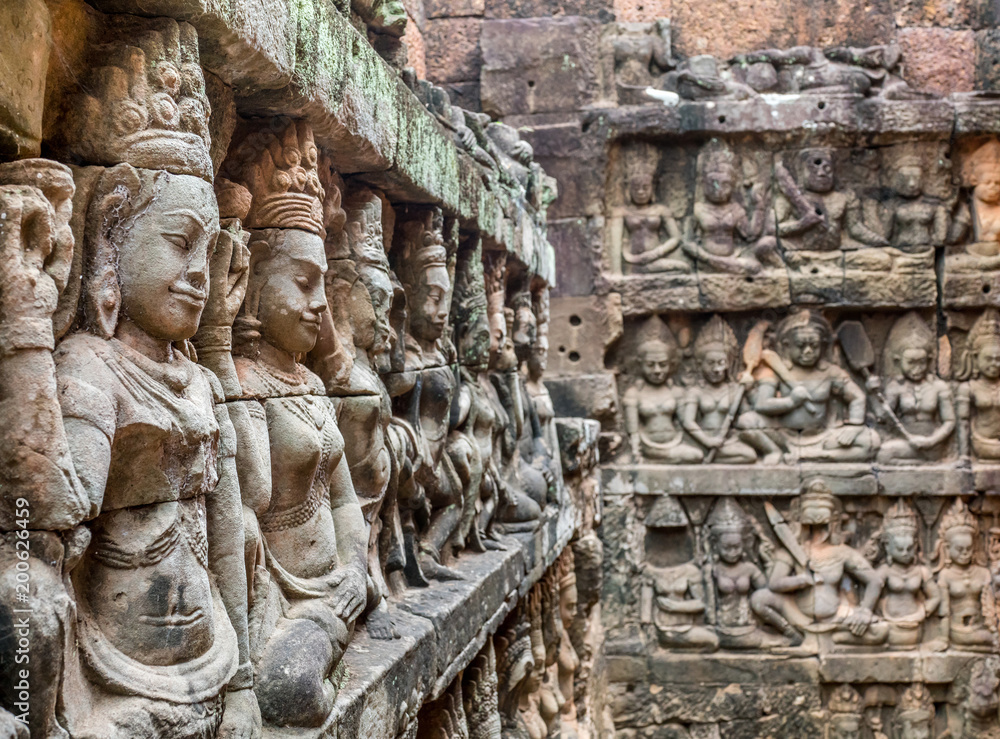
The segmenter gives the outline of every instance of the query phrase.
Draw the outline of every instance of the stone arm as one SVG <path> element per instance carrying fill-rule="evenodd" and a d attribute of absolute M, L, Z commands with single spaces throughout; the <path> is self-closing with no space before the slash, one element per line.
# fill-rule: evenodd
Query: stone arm
<path fill-rule="evenodd" d="M 956 429 L 956 414 L 954 401 L 950 388 L 942 380 L 938 395 L 938 412 L 941 423 L 927 438 L 927 447 L 933 447 L 949 438 Z"/>
<path fill-rule="evenodd" d="M 970 430 L 972 402 L 971 389 L 968 382 L 963 382 L 958 387 L 955 402 L 960 457 L 966 461 L 971 457 L 970 439 L 971 428 Z"/>
<path fill-rule="evenodd" d="M 934 210 L 934 216 L 932 228 L 932 235 L 935 245 L 944 245 L 947 241 L 949 234 L 949 217 L 947 211 L 944 206 L 938 205 Z"/>
<path fill-rule="evenodd" d="M 873 609 L 881 593 L 884 581 L 865 558 L 858 552 L 851 550 L 851 554 L 845 562 L 845 570 L 851 577 L 865 586 L 858 607 L 870 613 Z"/>
<path fill-rule="evenodd" d="M 243 511 L 239 479 L 236 466 L 236 434 L 225 403 L 216 403 L 215 414 L 220 430 L 220 443 L 217 464 L 219 479 L 214 491 L 206 497 L 206 512 L 209 549 L 209 566 L 217 581 L 221 597 L 237 636 L 239 667 L 236 674 L 230 681 L 228 688 L 229 692 L 250 689 L 253 685 L 253 669 L 250 657 L 247 616 L 248 608 L 247 575 L 245 567 L 243 522 Z"/>
<path fill-rule="evenodd" d="M 802 404 L 805 398 L 800 400 L 794 392 L 787 396 L 778 397 L 777 393 L 779 384 L 777 378 L 758 381 L 757 392 L 754 404 L 754 410 L 766 416 L 779 416 L 787 414 Z"/>
<path fill-rule="evenodd" d="M 354 488 L 347 461 L 344 455 L 331 475 L 329 491 L 331 511 L 335 529 L 340 566 L 334 574 L 335 592 L 333 599 L 334 610 L 340 618 L 349 623 L 358 617 L 366 604 L 367 562 L 367 550 L 368 536 L 360 505 Z"/>
<path fill-rule="evenodd" d="M 26 498 L 30 512 L 28 527 L 37 530 L 68 530 L 97 513 L 109 462 L 105 461 L 103 475 L 96 469 L 89 480 L 82 478 L 62 419 L 53 358 L 54 337 L 51 319 L 58 303 L 58 281 L 47 271 L 54 260 L 66 261 L 58 252 L 72 251 L 72 239 L 65 243 L 57 237 L 54 210 L 39 190 L 9 186 L 0 188 L 0 208 L 4 213 L 0 236 L 0 426 L 0 532 L 15 529 L 15 501 Z M 104 434 L 92 427 L 96 458 L 110 457 L 110 445 Z"/>
<path fill-rule="evenodd" d="M 629 438 L 631 451 L 634 457 L 638 460 L 640 452 L 640 440 L 639 436 L 640 424 L 638 405 L 638 398 L 639 388 L 634 387 L 625 392 L 623 399 L 623 407 L 625 419 L 625 426 L 626 432 Z"/>
<path fill-rule="evenodd" d="M 848 425 L 859 426 L 864 425 L 867 406 L 867 399 L 863 390 L 845 374 L 841 382 L 835 382 L 833 386 L 834 391 L 839 395 L 848 407 L 847 418 L 845 422 Z"/>
<path fill-rule="evenodd" d="M 923 567 L 923 584 L 922 589 L 924 596 L 924 607 L 927 615 L 934 615 L 938 610 L 942 603 L 942 593 L 928 567 Z"/>
<path fill-rule="evenodd" d="M 950 225 L 947 241 L 948 244 L 958 244 L 967 239 L 972 231 L 972 220 L 970 208 L 966 203 L 960 202 L 954 212 Z"/>
<path fill-rule="evenodd" d="M 700 444 L 707 449 L 720 447 L 725 439 L 707 433 L 700 427 L 697 421 L 697 416 L 699 408 L 698 387 L 691 387 L 680 403 L 679 413 L 681 426 Z"/>
<path fill-rule="evenodd" d="M 856 197 L 852 195 L 849 199 L 845 211 L 845 222 L 849 235 L 857 241 L 869 246 L 886 247 L 890 245 L 888 240 L 865 223 L 861 206 Z"/>
<path fill-rule="evenodd" d="M 767 582 L 767 587 L 773 592 L 781 594 L 793 593 L 807 587 L 812 586 L 813 582 L 808 575 L 794 575 L 794 566 L 789 558 L 782 553 L 777 557 Z"/>
<path fill-rule="evenodd" d="M 753 212 L 752 216 L 748 216 L 745 209 L 737 221 L 736 228 L 740 235 L 747 241 L 755 241 L 761 236 L 768 215 L 767 198 L 768 187 L 764 182 L 758 182 L 751 187 L 749 198 L 749 205 Z"/>
<path fill-rule="evenodd" d="M 940 601 L 937 613 L 943 620 L 942 627 L 947 630 L 949 628 L 950 604 L 950 589 L 947 569 L 940 571 L 936 580 Z"/>

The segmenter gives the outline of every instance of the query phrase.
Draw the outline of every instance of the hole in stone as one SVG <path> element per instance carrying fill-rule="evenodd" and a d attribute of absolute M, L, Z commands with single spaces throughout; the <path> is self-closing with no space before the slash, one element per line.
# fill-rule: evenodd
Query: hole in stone
<path fill-rule="evenodd" d="M 569 360 L 572 362 L 578 362 L 581 358 L 579 353 L 575 351 L 571 351 L 568 356 Z"/>
<path fill-rule="evenodd" d="M 746 275 L 745 280 L 748 283 L 752 283 L 754 282 L 754 278 L 751 276 L 747 276 Z"/>
<path fill-rule="evenodd" d="M 559 346 L 558 348 L 558 352 L 561 353 L 565 353 L 566 351 L 566 347 L 564 346 Z"/>
<path fill-rule="evenodd" d="M 988 284 L 984 284 L 982 287 L 982 292 L 985 294 L 989 294 L 991 291 L 991 286 Z"/>
<path fill-rule="evenodd" d="M 811 269 L 811 273 L 814 274 L 818 274 L 819 272 L 818 268 L 816 267 L 814 267 Z"/>
<path fill-rule="evenodd" d="M 578 326 L 582 324 L 582 320 L 579 316 L 574 314 L 569 317 L 569 321 L 572 326 Z"/>
<path fill-rule="evenodd" d="M 529 88 L 533 88 L 535 85 L 535 81 L 533 80 L 528 80 L 527 84 Z"/>
<path fill-rule="evenodd" d="M 819 101 L 817 105 L 817 107 L 821 110 L 825 109 L 826 105 L 825 101 Z"/>
<path fill-rule="evenodd" d="M 722 115 L 718 117 L 718 121 L 721 125 L 722 124 L 726 122 L 726 116 L 724 115 Z"/>
<path fill-rule="evenodd" d="M 822 215 L 822 210 L 818 207 L 816 207 L 815 210 L 816 215 Z"/>

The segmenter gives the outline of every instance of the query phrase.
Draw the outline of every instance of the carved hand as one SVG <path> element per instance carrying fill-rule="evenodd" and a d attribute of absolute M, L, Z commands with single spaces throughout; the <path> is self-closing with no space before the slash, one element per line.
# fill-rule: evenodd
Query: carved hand
<path fill-rule="evenodd" d="M 863 607 L 858 607 L 844 620 L 844 624 L 854 636 L 859 637 L 863 635 L 868 628 L 874 618 L 872 611 Z"/>
<path fill-rule="evenodd" d="M 853 425 L 845 425 L 837 435 L 837 441 L 840 446 L 844 447 L 848 447 L 853 445 L 861 431 L 862 427 Z"/>
<path fill-rule="evenodd" d="M 210 264 L 210 295 L 202 317 L 202 325 L 228 327 L 232 326 L 244 298 L 249 276 L 249 250 L 246 244 L 249 233 L 224 230 L 220 233 Z"/>
<path fill-rule="evenodd" d="M 260 739 L 262 732 L 262 722 L 259 708 L 256 697 L 251 688 L 227 692 L 223 717 L 218 733 L 219 739 Z"/>
<path fill-rule="evenodd" d="M 798 407 L 811 400 L 811 396 L 807 388 L 801 385 L 797 385 L 793 387 L 789 396 L 793 403 L 794 407 Z"/>
<path fill-rule="evenodd" d="M 0 201 L 5 217 L 0 223 L 0 286 L 0 313 L 7 321 L 21 319 L 50 319 L 55 310 L 58 302 L 58 289 L 54 280 L 44 269 L 56 243 L 54 215 L 50 205 L 42 195 L 33 189 L 9 186 L 0 188 Z"/>
<path fill-rule="evenodd" d="M 331 604 L 336 615 L 347 623 L 353 622 L 360 614 L 366 604 L 366 574 L 353 567 L 346 566 L 339 569 L 333 573 L 330 580 L 333 592 L 331 598 Z"/>

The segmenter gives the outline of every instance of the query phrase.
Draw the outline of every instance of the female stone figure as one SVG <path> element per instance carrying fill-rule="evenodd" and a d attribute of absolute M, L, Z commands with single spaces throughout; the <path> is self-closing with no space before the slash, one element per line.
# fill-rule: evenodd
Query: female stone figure
<path fill-rule="evenodd" d="M 707 450 L 717 450 L 713 461 L 724 463 L 749 464 L 757 461 L 757 454 L 755 450 L 736 436 L 727 439 L 727 433 L 734 427 L 725 428 L 726 420 L 732 405 L 742 394 L 737 383 L 733 381 L 738 354 L 737 340 L 730 327 L 720 316 L 715 315 L 694 340 L 694 355 L 701 377 L 698 384 L 688 389 L 682 408 L 682 423 L 686 431 Z"/>
<path fill-rule="evenodd" d="M 767 590 L 767 576 L 752 560 L 749 551 L 753 537 L 749 522 L 739 505 L 732 498 L 724 497 L 716 503 L 707 521 L 711 563 L 709 567 L 709 600 L 712 606 L 708 614 L 709 622 L 713 624 L 722 646 L 728 648 L 761 648 L 782 643 L 770 637 L 759 629 L 756 618 L 776 628 L 794 644 L 801 643 L 801 635 L 781 616 L 773 594 Z"/>
<path fill-rule="evenodd" d="M 972 242 L 966 246 L 964 254 L 950 255 L 947 259 L 948 268 L 957 271 L 973 272 L 981 270 L 1000 270 L 1000 142 L 994 139 L 984 144 L 971 154 L 964 169 L 964 184 L 971 189 L 968 204 L 961 206 L 956 217 L 956 227 L 964 233 L 957 234 L 956 241 L 968 235 L 971 227 Z"/>
<path fill-rule="evenodd" d="M 941 602 L 940 593 L 929 568 L 921 562 L 919 554 L 917 514 L 901 498 L 885 513 L 881 529 L 876 535 L 876 543 L 885 560 L 875 571 L 883 583 L 883 591 L 880 601 L 880 615 L 888 625 L 888 645 L 897 648 L 911 648 L 921 642 L 924 621 L 937 610 Z M 946 643 L 932 645 L 938 649 L 946 648 Z"/>
<path fill-rule="evenodd" d="M 910 312 L 895 322 L 886 342 L 884 368 L 890 379 L 885 390 L 885 399 L 889 409 L 900 419 L 905 437 L 901 439 L 890 439 L 883 442 L 878 454 L 878 459 L 881 463 L 924 461 L 939 461 L 946 453 L 945 444 L 955 429 L 955 411 L 951 390 L 946 382 L 936 377 L 932 372 L 935 353 L 936 339 L 931 329 L 916 313 Z M 876 405 L 876 415 L 882 411 Z"/>
<path fill-rule="evenodd" d="M 641 273 L 672 272 L 691 272 L 691 265 L 677 251 L 681 244 L 681 231 L 668 207 L 656 202 L 655 162 L 652 158 L 652 152 L 644 149 L 633 154 L 627 163 L 626 182 L 626 195 L 627 203 L 612 222 L 612 244 L 616 251 L 620 251 L 621 260 L 629 267 L 626 271 Z"/>
<path fill-rule="evenodd" d="M 940 614 L 944 619 L 950 645 L 960 649 L 986 651 L 997 649 L 997 617 L 990 572 L 983 564 L 978 522 L 961 499 L 957 499 L 941 519 L 938 529 L 938 541 L 935 551 L 935 570 L 941 597 Z"/>
<path fill-rule="evenodd" d="M 638 366 L 641 376 L 626 392 L 623 398 L 626 426 L 633 458 L 637 460 L 644 459 L 675 464 L 691 464 L 701 462 L 704 456 L 702 451 L 685 442 L 679 420 L 679 412 L 684 396 L 682 389 L 674 385 L 671 379 L 679 363 L 679 349 L 671 332 L 654 316 L 648 320 L 641 333 L 647 337 L 638 347 Z"/>
<path fill-rule="evenodd" d="M 249 132 L 236 149 L 227 170 L 250 190 L 254 200 L 247 220 L 254 228 L 250 241 L 250 274 L 247 296 L 235 326 L 236 368 L 245 401 L 250 409 L 259 446 L 268 455 L 270 471 L 269 507 L 258 517 L 269 581 L 256 611 L 254 639 L 258 697 L 267 724 L 321 727 L 331 712 L 335 692 L 330 679 L 350 639 L 354 622 L 366 603 L 366 528 L 348 467 L 333 401 L 327 397 L 323 381 L 295 359 L 315 347 L 327 304 L 324 286 L 328 263 L 324 252 L 323 191 L 317 172 L 318 152 L 307 124 L 300 121 L 279 121 L 280 125 Z"/>
<path fill-rule="evenodd" d="M 36 554 L 62 567 L 64 590 L 55 567 L 37 571 L 32 635 L 50 651 L 32 664 L 41 704 L 32 706 L 30 732 L 40 737 L 257 737 L 261 733 L 247 635 L 242 513 L 234 459 L 234 436 L 217 378 L 185 356 L 206 304 L 209 261 L 220 229 L 208 163 L 207 112 L 194 28 L 182 23 L 128 19 L 124 33 L 109 32 L 111 61 L 89 79 L 88 93 L 73 101 L 77 120 L 70 128 L 69 150 L 112 166 L 96 175 L 88 200 L 83 244 L 86 330 L 62 341 L 52 362 L 52 315 L 59 282 L 49 270 L 55 218 L 41 214 L 25 190 L 18 203 L 5 203 L 2 327 L 4 386 L 13 380 L 51 389 L 46 406 L 30 401 L 65 447 L 50 459 L 56 469 L 40 464 L 42 453 L 25 470 L 37 495 L 31 521 L 50 529 L 32 536 Z M 183 110 L 183 115 L 137 119 L 121 113 L 156 99 L 162 110 Z M 110 125 L 85 145 L 73 139 L 89 114 Z M 159 152 L 171 172 L 143 169 L 150 149 Z M 50 710 L 59 697 L 59 721 Z"/>
<path fill-rule="evenodd" d="M 896 707 L 893 717 L 893 725 L 896 731 L 896 735 L 908 739 L 933 739 L 934 732 L 935 707 L 929 691 L 923 683 L 914 683 L 904 691 Z"/>
<path fill-rule="evenodd" d="M 966 381 L 959 386 L 956 403 L 958 417 L 964 422 L 959 425 L 959 438 L 960 452 L 964 458 L 968 458 L 971 451 L 978 459 L 995 460 L 1000 459 L 1000 313 L 994 308 L 987 308 L 975 322 L 968 333 L 959 369 L 956 375 L 957 379 Z"/>
<path fill-rule="evenodd" d="M 682 243 L 684 250 L 701 264 L 715 271 L 739 274 L 755 274 L 765 266 L 782 267 L 783 263 L 777 251 L 775 238 L 770 235 L 762 236 L 769 211 L 767 204 L 767 188 L 764 182 L 755 183 L 751 190 L 753 215 L 748 215 L 746 208 L 732 199 L 737 176 L 733 152 L 723 145 L 712 141 L 701 154 L 701 185 L 703 198 L 694 205 L 693 222 L 696 234 L 685 234 Z M 737 244 L 738 239 L 748 243 L 748 247 L 741 249 Z"/>
<path fill-rule="evenodd" d="M 948 236 L 948 216 L 942 204 L 925 195 L 923 190 L 924 168 L 922 157 L 911 153 L 904 153 L 895 161 L 890 163 L 892 174 L 892 187 L 895 197 L 889 202 L 888 236 L 891 246 L 922 246 L 943 244 Z"/>
<path fill-rule="evenodd" d="M 645 582 L 643 589 L 643 623 L 652 623 L 659 645 L 664 648 L 681 648 L 713 651 L 719 647 L 720 641 L 712 629 L 698 623 L 704 615 L 706 608 L 706 598 L 701 569 L 694 561 L 671 567 L 659 567 L 644 563 L 642 569 Z"/>

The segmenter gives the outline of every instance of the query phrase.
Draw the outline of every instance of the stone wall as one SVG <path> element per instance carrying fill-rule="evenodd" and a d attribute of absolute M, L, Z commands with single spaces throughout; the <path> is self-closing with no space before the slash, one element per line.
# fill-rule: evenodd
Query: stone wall
<path fill-rule="evenodd" d="M 207 0 L 12 0 L 0 9 L 0 447 L 0 737 L 192 738 L 597 736 L 606 719 L 591 697 L 602 687 L 597 423 L 556 416 L 544 383 L 554 260 L 545 215 L 556 188 L 514 129 L 461 109 L 422 77 L 422 8 L 393 0 L 220 2 Z"/>
<path fill-rule="evenodd" d="M 553 295 L 549 387 L 557 412 L 599 420 L 604 518 L 599 532 L 606 551 L 602 611 L 612 712 L 618 737 L 987 737 L 999 732 L 996 591 L 996 430 L 986 418 L 998 329 L 995 236 L 990 226 L 1000 165 L 995 80 L 996 7 L 988 3 L 650 2 L 488 5 L 478 9 L 454 6 L 439 11 L 439 26 L 464 41 L 448 44 L 451 64 L 427 72 L 446 88 L 478 96 L 482 110 L 519 129 L 561 190 L 549 213 L 549 234 L 560 269 Z"/>

